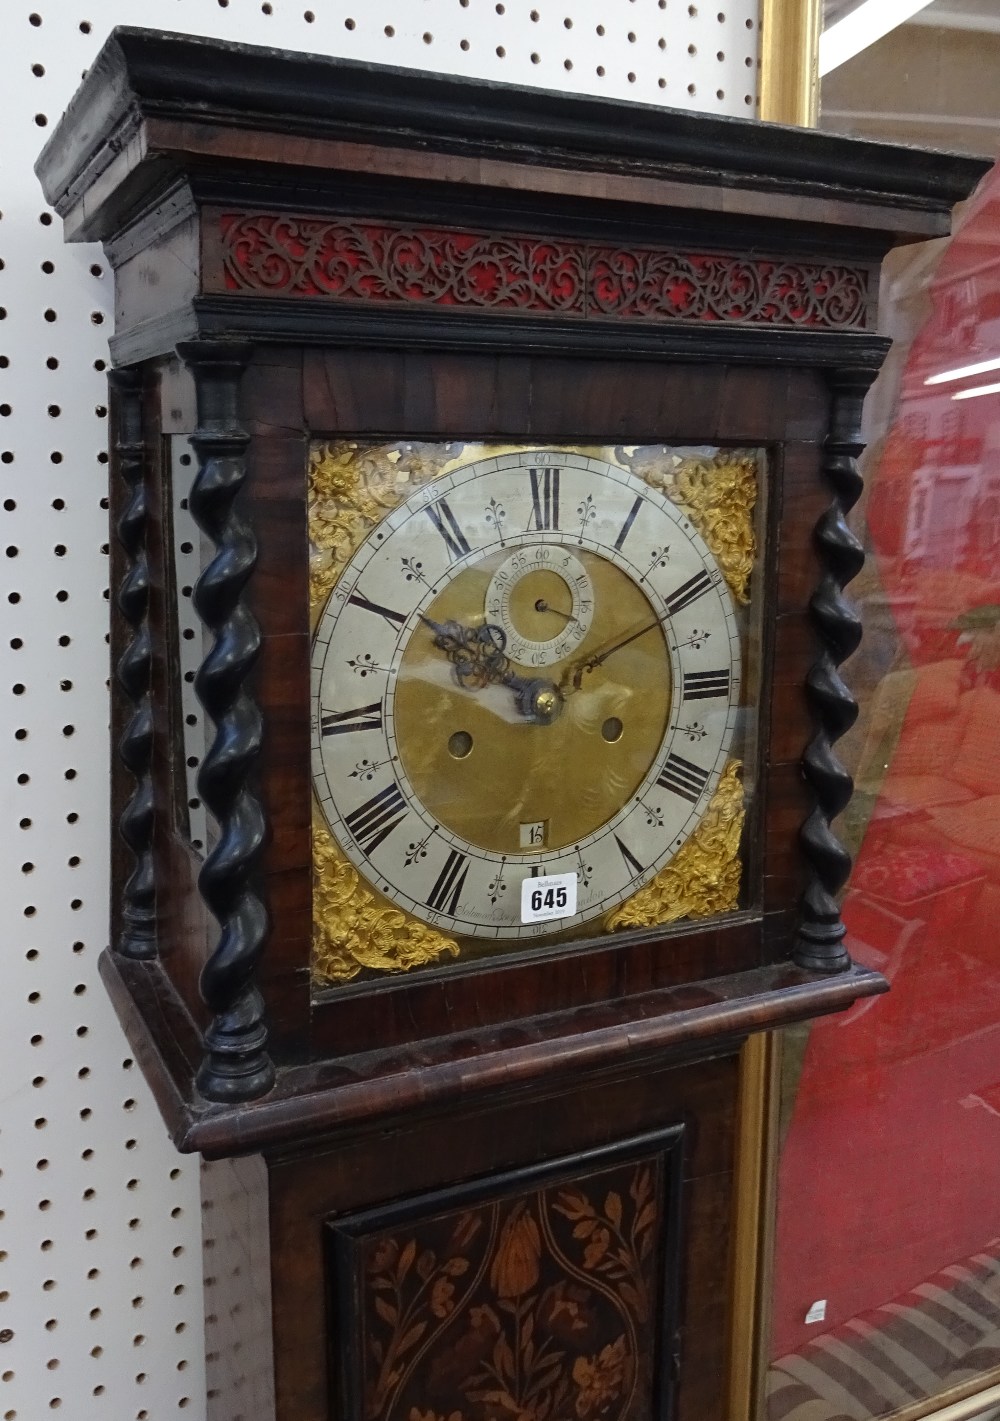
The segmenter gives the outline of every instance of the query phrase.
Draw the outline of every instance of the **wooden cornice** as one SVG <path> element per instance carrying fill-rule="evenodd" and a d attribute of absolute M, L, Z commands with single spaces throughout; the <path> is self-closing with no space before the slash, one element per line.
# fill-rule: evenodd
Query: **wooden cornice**
<path fill-rule="evenodd" d="M 880 228 L 895 239 L 945 233 L 950 210 L 989 168 L 984 160 L 738 119 L 361 63 L 129 28 L 118 28 L 103 47 L 36 165 L 47 198 L 66 220 L 68 235 L 93 241 L 121 228 L 129 210 L 138 214 L 181 167 L 225 159 L 255 161 L 254 137 L 282 135 L 284 162 L 293 167 L 369 171 L 378 154 L 425 154 L 437 169 L 447 156 L 455 182 L 503 188 L 508 170 L 533 171 L 539 191 L 559 189 L 558 175 L 571 172 L 574 187 L 589 173 L 608 199 L 657 202 L 736 214 L 757 210 L 763 196 L 773 217 L 851 226 L 851 215 L 833 214 L 834 202 L 869 210 L 861 225 Z"/>

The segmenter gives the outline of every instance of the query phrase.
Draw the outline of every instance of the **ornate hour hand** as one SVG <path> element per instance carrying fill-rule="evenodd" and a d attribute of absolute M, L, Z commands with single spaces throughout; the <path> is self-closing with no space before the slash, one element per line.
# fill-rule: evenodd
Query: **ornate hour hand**
<path fill-rule="evenodd" d="M 660 620 L 653 620 L 622 638 L 603 648 L 598 652 L 568 668 L 561 679 L 560 688 L 565 695 L 581 689 L 584 672 L 589 672 L 602 664 L 613 654 L 661 625 Z"/>
<path fill-rule="evenodd" d="M 472 628 L 453 620 L 440 623 L 420 614 L 420 619 L 434 634 L 434 645 L 444 652 L 452 663 L 457 681 L 463 689 L 480 690 L 491 684 L 508 684 L 513 674 L 509 660 L 504 654 L 506 636 L 501 628 L 488 623 Z"/>
<path fill-rule="evenodd" d="M 489 623 L 476 627 L 468 627 L 451 619 L 441 624 L 419 613 L 421 621 L 434 633 L 434 644 L 447 655 L 454 668 L 456 680 L 463 689 L 480 690 L 491 684 L 507 686 L 514 694 L 518 712 L 527 719 L 541 723 L 549 723 L 557 717 L 562 705 L 562 693 L 550 682 L 539 678 L 527 679 L 516 674 L 504 652 L 506 638 L 502 629 Z"/>

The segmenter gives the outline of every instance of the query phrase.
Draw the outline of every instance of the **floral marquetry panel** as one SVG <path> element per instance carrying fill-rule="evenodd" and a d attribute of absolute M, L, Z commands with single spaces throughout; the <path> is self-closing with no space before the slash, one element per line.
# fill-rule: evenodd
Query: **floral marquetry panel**
<path fill-rule="evenodd" d="M 453 963 L 503 951 L 719 915 L 753 905 L 740 850 L 752 800 L 762 584 L 760 561 L 766 458 L 760 449 L 628 444 L 601 446 L 401 441 L 390 445 L 340 440 L 313 444 L 309 469 L 310 608 L 313 630 L 312 685 L 314 974 L 320 985 Z"/>
<path fill-rule="evenodd" d="M 676 1231 L 681 1130 L 677 1129 L 630 1148 L 596 1153 L 592 1168 L 550 1166 L 330 1224 L 332 1301 L 337 1320 L 332 1335 L 341 1339 L 339 1387 L 342 1417 L 355 1421 L 630 1421 L 669 1414 L 669 1374 L 673 1350 Z"/>

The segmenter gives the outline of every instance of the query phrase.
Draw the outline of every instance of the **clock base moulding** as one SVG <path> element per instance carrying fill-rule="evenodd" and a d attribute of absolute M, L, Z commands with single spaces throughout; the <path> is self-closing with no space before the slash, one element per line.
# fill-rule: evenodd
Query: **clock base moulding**
<path fill-rule="evenodd" d="M 833 747 L 858 711 L 839 669 L 860 634 L 844 589 L 861 564 L 846 518 L 859 493 L 860 403 L 889 346 L 876 330 L 879 262 L 894 243 L 947 234 L 951 210 L 987 169 L 982 161 L 745 122 L 125 29 L 110 37 L 42 154 L 37 172 L 70 240 L 102 240 L 116 275 L 111 479 L 115 764 L 112 944 L 101 973 L 178 1148 L 203 1152 L 216 1256 L 233 1266 L 214 1270 L 212 1319 L 239 1302 L 243 1324 L 212 1346 L 213 1397 L 251 1393 L 259 1421 L 397 1420 L 564 1414 L 722 1421 L 734 1304 L 727 1256 L 734 1222 L 739 1048 L 749 1035 L 845 1008 L 887 984 L 846 957 L 838 902 L 851 862 L 832 825 L 852 789 Z M 316 442 L 391 446 L 474 441 L 535 451 L 681 447 L 764 451 L 750 575 L 759 634 L 741 640 L 737 662 L 756 726 L 739 753 L 746 765 L 739 901 L 723 912 L 315 990 L 314 980 L 308 467 Z M 543 696 L 497 640 L 483 682 L 532 735 L 575 686 L 570 638 L 537 622 L 517 654 L 537 657 Z M 418 608 L 434 624 L 398 648 L 447 678 L 480 622 Z M 593 584 L 600 567 L 555 534 L 556 483 L 538 468 L 520 492 L 535 549 L 566 545 Z M 498 568 L 442 510 L 430 536 L 478 569 L 484 597 Z M 394 817 L 366 829 L 339 789 L 334 796 L 370 853 L 346 856 L 362 877 Z M 673 681 L 718 697 L 736 672 L 670 663 Z M 569 602 L 596 686 L 614 669 Z M 697 759 L 669 774 L 660 739 L 649 773 L 690 791 Z M 431 891 L 423 917 L 450 912 L 459 874 Z M 389 702 L 373 695 L 364 726 L 386 720 Z M 500 596 L 502 639 L 518 624 Z M 350 706 L 320 705 L 334 728 Z"/>

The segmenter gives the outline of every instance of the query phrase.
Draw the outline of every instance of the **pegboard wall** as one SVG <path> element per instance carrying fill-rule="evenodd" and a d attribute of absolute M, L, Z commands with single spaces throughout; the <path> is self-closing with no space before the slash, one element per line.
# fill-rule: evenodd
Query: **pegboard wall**
<path fill-rule="evenodd" d="M 311 0 L 146 0 L 3 0 L 0 66 L 0 474 L 3 530 L 2 759 L 4 944 L 0 1142 L 0 1416 L 5 1421 L 36 1421 L 60 1410 L 75 1421 L 165 1421 L 178 1413 L 204 1421 L 206 1386 L 198 1161 L 175 1154 L 97 978 L 96 961 L 107 940 L 108 856 L 106 399 L 105 373 L 112 307 L 111 278 L 99 248 L 63 245 L 60 223 L 44 206 L 31 163 L 105 37 L 115 24 L 136 24 L 416 67 L 735 114 L 753 114 L 758 88 L 758 0 Z M 236 1397 L 223 1413 L 236 1421 L 242 1406 Z"/>

